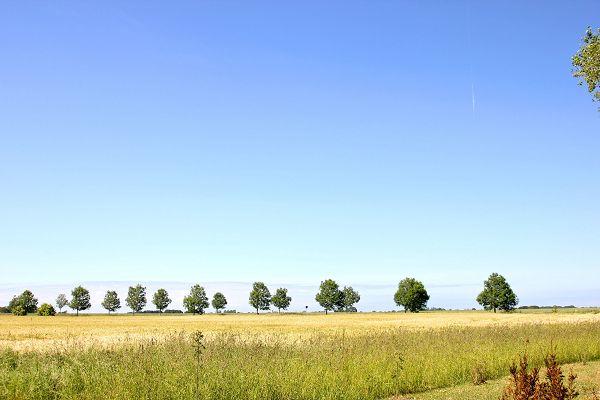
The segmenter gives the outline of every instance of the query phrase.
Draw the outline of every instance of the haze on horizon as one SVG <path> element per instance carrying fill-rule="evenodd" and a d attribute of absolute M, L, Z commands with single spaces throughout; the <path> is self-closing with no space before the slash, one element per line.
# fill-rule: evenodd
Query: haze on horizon
<path fill-rule="evenodd" d="M 0 12 L 0 305 L 28 286 L 40 288 L 41 298 L 53 301 L 52 291 L 91 281 L 99 289 L 114 282 L 165 283 L 228 283 L 243 310 L 245 287 L 235 289 L 235 282 L 263 281 L 298 288 L 299 307 L 323 278 L 363 288 L 358 309 L 392 309 L 387 291 L 408 275 L 422 280 L 432 293 L 431 306 L 470 307 L 485 278 L 493 271 L 505 275 L 524 304 L 599 305 L 600 281 L 600 113 L 571 75 L 571 60 L 588 25 L 597 26 L 600 4 L 594 1 L 499 4 L 471 2 L 329 2 L 325 3 L 231 2 L 58 2 L 5 2 Z"/>

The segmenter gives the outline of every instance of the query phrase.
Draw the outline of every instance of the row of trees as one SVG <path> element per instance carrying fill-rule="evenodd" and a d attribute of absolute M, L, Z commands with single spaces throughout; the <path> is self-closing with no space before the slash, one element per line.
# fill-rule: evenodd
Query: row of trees
<path fill-rule="evenodd" d="M 325 309 L 325 314 L 329 311 L 337 311 L 356 312 L 356 308 L 353 306 L 360 301 L 360 294 L 351 287 L 344 286 L 344 288 L 340 290 L 339 285 L 333 279 L 328 279 L 320 283 L 320 289 L 314 299 Z"/>
<path fill-rule="evenodd" d="M 209 306 L 209 299 L 204 288 L 198 284 L 191 286 L 189 294 L 184 297 L 183 302 L 183 306 L 188 313 L 197 314 L 203 314 Z M 128 296 L 125 301 L 127 306 L 131 309 L 134 314 L 143 310 L 147 303 L 146 291 L 146 287 L 139 284 L 128 288 Z M 152 298 L 152 302 L 158 312 L 164 312 L 172 302 L 166 289 L 160 288 L 154 294 Z M 116 291 L 108 291 L 105 296 L 101 304 L 109 313 L 117 310 L 122 307 Z M 213 295 L 212 301 L 210 303 L 217 313 L 224 309 L 227 304 L 226 298 L 220 291 Z"/>
<path fill-rule="evenodd" d="M 41 315 L 53 315 L 57 312 L 52 305 L 45 303 L 38 308 L 38 301 L 30 290 L 25 290 L 22 294 L 13 297 L 6 309 L 16 315 L 25 315 L 36 312 Z M 70 301 L 65 294 L 59 294 L 56 300 L 56 305 L 60 312 L 67 306 L 78 313 L 91 308 L 91 300 L 89 290 L 79 285 L 71 291 Z M 189 295 L 185 296 L 183 302 L 186 311 L 195 314 L 202 314 L 209 306 L 209 300 L 203 287 L 195 284 L 191 289 Z M 146 287 L 139 285 L 129 287 L 125 302 L 134 314 L 143 310 L 147 304 Z M 167 291 L 162 288 L 156 291 L 151 300 L 159 312 L 164 312 L 172 302 Z M 101 304 L 109 313 L 114 312 L 121 308 L 121 301 L 116 291 L 107 291 Z M 216 292 L 210 304 L 218 312 L 226 307 L 227 301 L 222 293 Z"/>
<path fill-rule="evenodd" d="M 477 297 L 477 302 L 487 310 L 491 310 L 495 312 L 499 309 L 505 311 L 512 311 L 518 303 L 517 297 L 504 277 L 494 272 L 484 283 L 484 289 Z M 345 287 L 340 290 L 339 285 L 334 281 L 329 279 L 322 282 L 315 299 L 325 310 L 326 314 L 330 311 L 356 311 L 354 304 L 360 300 L 360 294 L 351 287 Z M 425 309 L 430 297 L 423 283 L 413 278 L 408 277 L 399 282 L 398 288 L 394 295 L 394 301 L 397 306 L 403 307 L 405 312 L 418 312 Z"/>
<path fill-rule="evenodd" d="M 249 304 L 256 309 L 256 313 L 258 314 L 260 310 L 269 310 L 271 305 L 277 308 L 279 313 L 282 309 L 286 310 L 290 306 L 292 298 L 288 296 L 286 288 L 278 288 L 273 296 L 271 296 L 269 289 L 263 282 L 255 282 L 249 296 Z"/>
<path fill-rule="evenodd" d="M 477 302 L 487 310 L 512 311 L 518 303 L 517 297 L 504 277 L 494 272 L 484 283 L 484 289 L 477 297 Z M 322 281 L 315 299 L 327 313 L 331 311 L 356 312 L 355 304 L 361 300 L 359 293 L 350 286 L 340 287 L 336 281 L 329 279 Z M 394 304 L 404 308 L 405 312 L 418 312 L 425 309 L 430 297 L 423 283 L 413 278 L 408 277 L 399 282 L 398 288 L 394 295 Z M 260 310 L 268 310 L 273 306 L 279 311 L 288 309 L 292 300 L 286 288 L 278 288 L 273 296 L 264 282 L 255 282 L 249 296 L 249 303 L 258 314 Z M 226 307 L 228 299 L 220 292 L 214 293 L 211 303 L 203 286 L 196 284 L 191 287 L 189 294 L 184 297 L 183 305 L 187 313 L 203 314 L 210 304 L 218 312 Z M 23 315 L 36 312 L 41 315 L 53 315 L 57 312 L 51 304 L 42 304 L 38 310 L 38 301 L 30 290 L 25 290 L 22 294 L 13 297 L 6 309 L 16 315 Z M 90 293 L 85 287 L 79 286 L 72 290 L 70 301 L 65 294 L 60 294 L 55 301 L 60 313 L 66 305 L 78 313 L 91 308 Z M 143 310 L 147 304 L 146 287 L 139 285 L 129 287 L 125 302 L 134 314 Z M 160 288 L 152 295 L 152 302 L 158 312 L 164 312 L 172 302 L 166 289 Z M 101 305 L 109 314 L 121 308 L 121 301 L 116 291 L 108 290 L 105 295 Z"/>

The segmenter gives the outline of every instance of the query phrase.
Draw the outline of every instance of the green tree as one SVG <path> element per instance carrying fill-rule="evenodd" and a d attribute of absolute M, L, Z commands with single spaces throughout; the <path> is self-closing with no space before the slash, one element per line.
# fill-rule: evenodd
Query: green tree
<path fill-rule="evenodd" d="M 291 303 L 292 298 L 287 295 L 288 291 L 286 288 L 278 288 L 274 294 L 271 299 L 272 304 L 277 308 L 280 314 L 281 309 L 286 310 Z"/>
<path fill-rule="evenodd" d="M 192 286 L 189 295 L 184 297 L 183 304 L 185 308 L 188 313 L 197 314 L 203 314 L 205 309 L 209 307 L 209 303 L 207 295 L 204 288 L 197 284 Z"/>
<path fill-rule="evenodd" d="M 596 101 L 600 101 L 600 28 L 596 33 L 589 27 L 584 37 L 582 46 L 572 58 L 572 64 L 574 67 L 573 76 L 579 79 L 579 84 L 587 86 L 588 90 Z"/>
<path fill-rule="evenodd" d="M 12 300 L 9 303 L 9 308 L 13 314 L 18 315 L 25 315 L 29 313 L 36 313 L 37 309 L 38 300 L 34 296 L 32 292 L 28 290 L 26 290 L 18 296 L 14 296 Z M 15 308 L 17 312 L 15 314 Z"/>
<path fill-rule="evenodd" d="M 38 309 L 37 312 L 39 316 L 52 316 L 56 315 L 56 312 L 53 306 L 47 303 L 43 303 Z"/>
<path fill-rule="evenodd" d="M 141 311 L 145 307 L 147 302 L 146 293 L 146 288 L 139 284 L 135 285 L 137 286 L 129 287 L 128 291 L 128 295 L 126 299 L 126 303 L 128 307 L 132 310 L 133 314 Z"/>
<path fill-rule="evenodd" d="M 422 282 L 419 281 L 413 278 L 406 278 L 399 282 L 398 289 L 394 296 L 394 300 L 397 305 L 404 307 L 405 312 L 409 311 L 412 312 L 418 312 L 424 309 L 430 297 L 427 292 Z"/>
<path fill-rule="evenodd" d="M 255 282 L 249 296 L 249 303 L 252 307 L 256 309 L 256 313 L 259 314 L 259 310 L 269 310 L 270 307 L 271 297 L 269 290 L 266 285 L 262 282 Z"/>
<path fill-rule="evenodd" d="M 507 311 L 512 311 L 518 303 L 518 299 L 510 286 L 504 277 L 496 273 L 492 273 L 484 283 L 484 289 L 478 296 L 476 300 L 481 305 L 487 310 L 493 310 L 495 313 L 497 309 Z"/>
<path fill-rule="evenodd" d="M 110 315 L 111 312 L 117 311 L 116 310 L 122 307 L 121 306 L 120 300 L 116 291 L 110 291 L 110 290 L 106 292 L 106 293 L 102 303 L 101 302 L 102 307 L 106 309 Z"/>
<path fill-rule="evenodd" d="M 212 302 L 212 307 L 217 311 L 215 312 L 219 313 L 219 310 L 224 309 L 227 304 L 227 301 L 225 297 L 221 292 L 218 292 L 214 294 L 211 304 Z"/>
<path fill-rule="evenodd" d="M 168 292 L 164 289 L 163 288 L 156 290 L 158 291 L 154 293 L 152 302 L 161 313 L 165 310 L 172 301 L 169 297 Z"/>
<path fill-rule="evenodd" d="M 69 302 L 65 294 L 59 294 L 56 300 L 56 304 L 59 310 L 59 312 L 62 312 L 62 308 L 63 308 L 68 305 Z"/>
<path fill-rule="evenodd" d="M 347 287 L 345 286 L 341 293 L 340 305 L 338 309 L 341 311 L 352 312 L 356 311 L 354 305 L 360 301 L 360 297 L 359 293 L 349 286 Z"/>
<path fill-rule="evenodd" d="M 339 290 L 339 285 L 335 281 L 331 279 L 326 280 L 321 282 L 319 291 L 315 297 L 315 299 L 325 310 L 326 315 L 329 311 L 334 310 L 342 305 L 342 291 Z"/>
<path fill-rule="evenodd" d="M 70 308 L 76 310 L 76 316 L 81 311 L 91 308 L 90 298 L 90 294 L 88 290 L 81 286 L 77 286 L 79 287 L 74 288 L 71 293 L 72 297 L 71 301 L 69 305 Z"/>

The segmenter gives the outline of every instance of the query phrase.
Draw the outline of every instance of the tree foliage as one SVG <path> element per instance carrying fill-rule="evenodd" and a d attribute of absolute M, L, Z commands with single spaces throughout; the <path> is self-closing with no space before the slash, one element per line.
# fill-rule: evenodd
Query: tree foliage
<path fill-rule="evenodd" d="M 59 294 L 56 299 L 56 304 L 59 310 L 59 312 L 62 312 L 62 309 L 69 304 L 69 302 L 65 294 Z"/>
<path fill-rule="evenodd" d="M 36 313 L 37 309 L 38 300 L 34 296 L 32 292 L 28 290 L 26 290 L 18 296 L 14 296 L 13 298 L 9 303 L 8 307 L 13 314 L 18 315 L 26 315 L 29 313 Z"/>
<path fill-rule="evenodd" d="M 419 281 L 413 278 L 406 278 L 399 282 L 398 289 L 394 296 L 395 303 L 399 306 L 404 307 L 405 312 L 409 311 L 412 312 L 418 312 L 424 309 L 430 297 L 427 292 L 422 282 Z"/>
<path fill-rule="evenodd" d="M 572 64 L 575 69 L 573 72 L 574 77 L 579 78 L 579 85 L 586 85 L 588 90 L 596 101 L 600 101 L 600 29 L 595 32 L 589 27 L 584 37 L 582 46 L 572 58 Z"/>
<path fill-rule="evenodd" d="M 340 291 L 339 286 L 333 279 L 327 279 L 321 282 L 320 286 L 319 291 L 315 297 L 315 299 L 325 310 L 325 314 L 329 311 L 335 310 L 342 302 L 342 291 Z"/>
<path fill-rule="evenodd" d="M 287 295 L 288 290 L 285 288 L 278 288 L 273 296 L 272 295 L 271 301 L 273 305 L 273 306 L 277 308 L 279 312 L 283 309 L 286 310 L 289 306 L 291 303 L 292 298 Z"/>
<path fill-rule="evenodd" d="M 315 297 L 315 299 L 325 310 L 326 314 L 330 311 L 338 311 L 355 312 L 356 310 L 354 304 L 360 301 L 360 294 L 350 286 L 345 286 L 341 291 L 338 284 L 333 279 L 328 279 L 321 282 L 319 291 Z"/>
<path fill-rule="evenodd" d="M 71 293 L 72 297 L 69 307 L 75 310 L 77 315 L 81 311 L 91 308 L 90 295 L 89 291 L 81 286 L 77 286 L 79 287 L 74 288 Z"/>
<path fill-rule="evenodd" d="M 101 302 L 102 307 L 106 309 L 108 313 L 113 312 L 122 307 L 121 306 L 120 300 L 116 291 L 110 291 L 110 290 L 106 292 L 106 293 L 102 303 Z"/>
<path fill-rule="evenodd" d="M 52 316 L 56 315 L 56 312 L 53 306 L 47 303 L 44 303 L 38 308 L 37 313 L 40 316 Z"/>
<path fill-rule="evenodd" d="M 271 299 L 271 295 L 269 290 L 266 285 L 262 282 L 255 282 L 249 296 L 249 303 L 252 307 L 256 309 L 256 313 L 258 314 L 260 310 L 269 310 L 270 306 Z"/>
<path fill-rule="evenodd" d="M 360 297 L 359 293 L 350 286 L 346 287 L 346 286 L 342 289 L 340 303 L 337 310 L 341 311 L 352 312 L 356 312 L 354 305 L 360 301 Z"/>
<path fill-rule="evenodd" d="M 215 309 L 218 314 L 219 310 L 224 309 L 227 304 L 227 301 L 225 297 L 221 292 L 218 292 L 214 294 L 214 295 L 211 303 L 213 308 Z"/>
<path fill-rule="evenodd" d="M 510 286 L 504 277 L 496 273 L 492 273 L 484 283 L 484 289 L 478 296 L 476 300 L 481 305 L 487 310 L 493 310 L 495 313 L 497 309 L 507 311 L 513 310 L 518 303 L 518 299 Z"/>
<path fill-rule="evenodd" d="M 205 309 L 209 307 L 209 301 L 206 293 L 204 288 L 197 284 L 191 287 L 189 295 L 184 297 L 183 304 L 185 308 L 188 313 L 197 314 L 203 314 Z"/>
<path fill-rule="evenodd" d="M 168 305 L 173 301 L 169 298 L 168 293 L 165 289 L 161 288 L 154 293 L 152 302 L 156 307 L 159 312 L 163 312 L 168 306 Z"/>
<path fill-rule="evenodd" d="M 145 307 L 147 303 L 146 292 L 146 288 L 139 284 L 135 285 L 137 286 L 129 287 L 128 291 L 128 295 L 126 299 L 126 303 L 128 307 L 132 310 L 133 314 L 141 311 Z"/>

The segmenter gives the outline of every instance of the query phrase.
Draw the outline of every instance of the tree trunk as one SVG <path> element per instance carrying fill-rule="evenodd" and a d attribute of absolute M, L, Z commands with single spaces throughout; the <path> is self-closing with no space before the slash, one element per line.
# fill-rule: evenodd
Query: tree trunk
<path fill-rule="evenodd" d="M 259 314 L 259 310 L 257 306 L 256 311 L 257 316 Z"/>
<path fill-rule="evenodd" d="M 328 312 L 328 311 L 326 308 L 325 310 L 326 316 Z"/>

